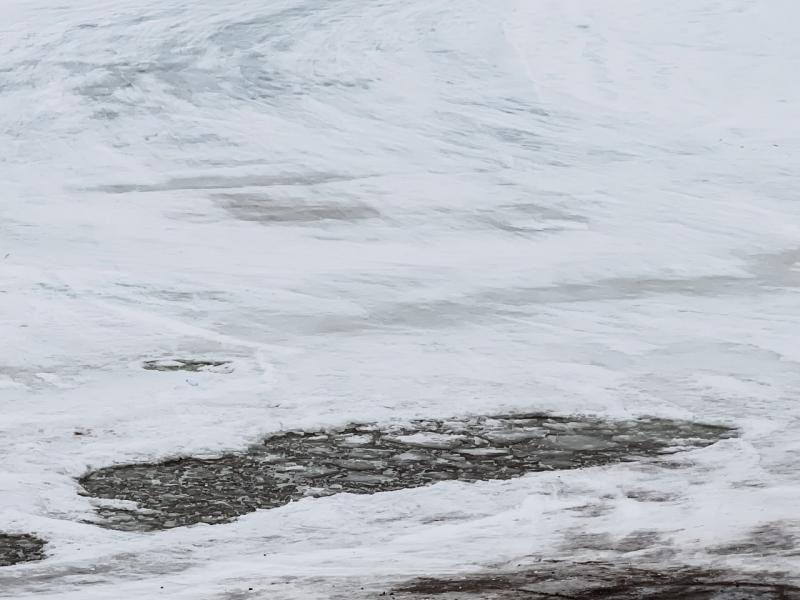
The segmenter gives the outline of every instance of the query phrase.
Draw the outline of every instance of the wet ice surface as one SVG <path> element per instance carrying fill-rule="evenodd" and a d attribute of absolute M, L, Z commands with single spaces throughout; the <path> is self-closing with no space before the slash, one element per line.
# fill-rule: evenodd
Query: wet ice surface
<path fill-rule="evenodd" d="M 400 599 L 479 600 L 517 600 L 523 598 L 536 598 L 545 600 L 800 600 L 800 587 L 791 584 L 743 577 L 739 574 L 690 568 L 657 570 L 601 563 L 587 564 L 575 564 L 544 561 L 537 566 L 515 571 L 489 573 L 462 577 L 421 579 L 410 584 L 399 586 L 382 595 Z"/>
<path fill-rule="evenodd" d="M 798 574 L 800 463 L 800 241 L 798 84 L 800 4 L 793 0 L 677 0 L 662 2 L 567 0 L 238 0 L 224 5 L 210 0 L 12 0 L 0 6 L 0 532 L 28 532 L 48 541 L 46 559 L 1 568 L 0 596 L 77 600 L 165 597 L 190 600 L 229 600 L 295 577 L 283 596 L 310 600 L 314 581 L 348 577 L 393 581 L 476 572 L 523 557 L 632 564 L 719 566 L 735 572 Z M 618 423 L 644 416 L 735 427 L 737 436 L 674 454 L 570 469 L 535 471 L 509 479 L 450 480 L 384 493 L 311 496 L 224 522 L 149 531 L 134 517 L 129 531 L 97 526 L 98 510 L 132 511 L 132 502 L 79 495 L 79 477 L 122 465 L 159 465 L 174 457 L 228 458 L 284 431 L 336 432 L 353 423 L 396 423 L 532 411 Z M 408 431 L 396 436 L 410 458 L 442 454 L 463 456 L 466 465 L 503 464 L 514 435 L 463 449 L 459 438 Z M 358 456 L 362 433 L 337 443 L 350 462 L 336 467 L 354 489 L 371 472 Z M 561 456 L 591 456 L 585 438 L 575 437 Z"/>
<path fill-rule="evenodd" d="M 28 534 L 10 534 L 0 532 L 0 567 L 8 566 L 20 563 L 26 562 L 43 560 L 46 556 L 44 551 L 46 542 L 38 537 Z"/>
<path fill-rule="evenodd" d="M 581 468 L 653 456 L 702 447 L 734 435 L 731 428 L 662 419 L 644 419 L 626 422 L 561 418 L 543 415 L 512 414 L 469 419 L 427 420 L 381 427 L 375 424 L 352 425 L 334 431 L 294 432 L 276 435 L 242 453 L 213 459 L 181 458 L 155 464 L 125 465 L 90 472 L 79 480 L 84 492 L 91 496 L 136 503 L 134 507 L 100 507 L 101 525 L 122 530 L 155 530 L 199 523 L 223 523 L 253 510 L 277 507 L 302 498 L 342 493 L 368 494 L 417 487 L 447 480 L 467 481 L 503 480 L 538 471 Z"/>

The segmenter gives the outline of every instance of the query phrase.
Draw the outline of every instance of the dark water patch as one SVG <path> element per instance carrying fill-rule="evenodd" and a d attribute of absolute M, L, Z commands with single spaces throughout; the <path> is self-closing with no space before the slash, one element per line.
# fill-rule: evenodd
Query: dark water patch
<path fill-rule="evenodd" d="M 422 578 L 379 595 L 399 599 L 476 600 L 506 600 L 527 598 L 545 600 L 800 600 L 800 588 L 792 583 L 775 581 L 776 578 L 744 577 L 739 574 L 720 571 L 685 568 L 662 570 L 640 569 L 628 566 L 597 563 L 578 564 L 550 562 L 526 569 L 448 578 Z"/>
<path fill-rule="evenodd" d="M 0 533 L 0 567 L 13 565 L 19 563 L 43 560 L 45 556 L 44 550 L 46 542 L 42 539 L 30 534 L 16 534 Z"/>
<path fill-rule="evenodd" d="M 172 358 L 168 359 L 147 360 L 142 363 L 142 369 L 149 370 L 166 372 L 177 371 L 198 372 L 202 371 L 229 372 L 232 370 L 230 361 L 190 359 L 179 359 Z"/>
<path fill-rule="evenodd" d="M 625 492 L 626 497 L 640 502 L 653 502 L 657 503 L 674 501 L 678 499 L 679 495 L 664 492 L 657 490 L 636 489 Z"/>
<path fill-rule="evenodd" d="M 302 498 L 324 496 L 343 492 L 365 494 L 412 488 L 449 480 L 467 482 L 511 479 L 536 471 L 581 468 L 662 455 L 705 446 L 736 434 L 731 428 L 681 421 L 649 418 L 627 421 L 556 417 L 537 414 L 513 414 L 482 417 L 424 420 L 385 425 L 360 424 L 324 431 L 299 431 L 276 434 L 244 452 L 211 459 L 184 457 L 153 464 L 132 464 L 103 468 L 86 474 L 79 481 L 88 496 L 134 502 L 134 506 L 101 502 L 98 511 L 102 526 L 126 530 L 157 530 L 198 523 L 223 523 L 255 510 L 278 507 Z"/>

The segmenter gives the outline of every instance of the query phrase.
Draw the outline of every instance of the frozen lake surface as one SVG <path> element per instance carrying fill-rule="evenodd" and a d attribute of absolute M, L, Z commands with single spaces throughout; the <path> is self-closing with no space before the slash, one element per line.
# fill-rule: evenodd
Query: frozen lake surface
<path fill-rule="evenodd" d="M 709 570 L 790 583 L 800 578 L 800 170 L 799 6 L 795 0 L 606 0 L 239 0 L 227 4 L 205 0 L 6 0 L 0 14 L 0 564 L 46 554 L 46 559 L 0 567 L 0 597 L 96 600 L 163 597 L 196 600 L 366 598 L 375 590 L 466 598 L 442 578 L 458 578 L 479 599 L 497 591 L 476 573 L 503 572 L 512 594 L 542 578 L 529 571 L 542 560 L 564 561 L 564 577 L 584 581 L 586 573 L 572 563 L 602 561 L 612 582 L 621 563 L 664 574 L 666 587 L 702 569 L 697 595 L 721 589 Z M 77 480 L 109 467 L 190 458 L 213 463 L 286 432 L 341 432 L 353 422 L 388 429 L 392 424 L 532 413 L 620 424 L 642 418 L 721 425 L 737 432 L 714 443 L 684 443 L 669 455 L 522 473 L 510 479 L 460 478 L 370 494 L 313 494 L 227 522 L 194 524 L 147 532 L 97 526 L 97 512 L 134 510 L 130 500 L 92 498 Z M 403 430 L 401 441 L 438 464 L 457 444 L 440 427 Z M 499 460 L 498 446 L 469 442 L 470 460 Z M 757 588 L 758 598 L 792 597 L 789 589 Z M 369 431 L 353 431 L 342 447 L 357 448 Z M 559 442 L 580 453 L 589 437 Z M 516 428 L 500 445 L 511 454 Z"/>

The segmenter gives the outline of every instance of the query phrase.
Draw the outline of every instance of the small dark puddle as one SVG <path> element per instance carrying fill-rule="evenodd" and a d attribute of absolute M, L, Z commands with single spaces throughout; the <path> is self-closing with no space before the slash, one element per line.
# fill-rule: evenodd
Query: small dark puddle
<path fill-rule="evenodd" d="M 300 498 L 324 496 L 343 492 L 366 494 L 412 488 L 449 480 L 468 482 L 516 478 L 530 472 L 588 467 L 699 448 L 735 435 L 735 430 L 725 427 L 662 419 L 614 421 L 529 414 L 435 420 L 418 420 L 403 424 L 357 424 L 329 431 L 280 433 L 243 452 L 210 459 L 185 457 L 154 464 L 133 464 L 109 467 L 90 472 L 78 480 L 88 496 L 136 502 L 135 508 L 99 502 L 100 525 L 126 530 L 157 530 L 198 523 L 223 523 L 255 510 L 278 507 Z"/>
<path fill-rule="evenodd" d="M 13 565 L 18 563 L 42 560 L 45 558 L 44 550 L 46 542 L 38 537 L 28 534 L 14 534 L 0 533 L 0 567 Z"/>
<path fill-rule="evenodd" d="M 786 583 L 777 583 L 756 578 L 744 579 L 740 575 L 716 571 L 683 568 L 661 571 L 632 568 L 628 566 L 597 563 L 572 564 L 568 563 L 543 563 L 543 565 L 523 570 L 449 578 L 423 578 L 381 594 L 397 599 L 476 600 L 505 600 L 527 598 L 545 600 L 800 600 L 800 588 Z"/>
<path fill-rule="evenodd" d="M 230 361 L 220 361 L 189 359 L 159 359 L 143 361 L 142 366 L 145 370 L 162 371 L 181 371 L 196 372 L 205 371 L 226 372 L 230 371 Z"/>

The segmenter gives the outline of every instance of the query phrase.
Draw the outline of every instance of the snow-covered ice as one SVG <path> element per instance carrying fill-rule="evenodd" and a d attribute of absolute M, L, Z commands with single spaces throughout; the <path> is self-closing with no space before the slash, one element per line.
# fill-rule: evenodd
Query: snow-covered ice
<path fill-rule="evenodd" d="M 0 596 L 15 598 L 233 598 L 289 576 L 300 577 L 274 597 L 318 598 L 321 578 L 384 578 L 471 571 L 482 565 L 549 557 L 663 561 L 800 575 L 800 559 L 793 545 L 747 544 L 759 531 L 777 531 L 781 539 L 800 540 L 800 213 L 798 172 L 800 73 L 799 4 L 790 0 L 608 0 L 386 0 L 240 0 L 227 4 L 205 0 L 5 0 L 0 12 L 0 532 L 34 534 L 48 540 L 46 560 L 0 569 Z M 94 501 L 78 494 L 76 479 L 90 468 L 190 454 L 208 456 L 239 449 L 275 431 L 519 410 L 627 418 L 653 415 L 737 426 L 740 437 L 670 458 L 670 468 L 632 463 L 471 484 L 453 482 L 377 495 L 310 498 L 221 525 L 199 525 L 149 534 L 103 530 L 90 522 Z M 649 548 L 630 553 L 614 543 L 642 529 L 652 533 Z M 181 360 L 208 361 L 226 368 L 147 369 Z M 610 543 L 581 545 L 575 531 Z"/>

